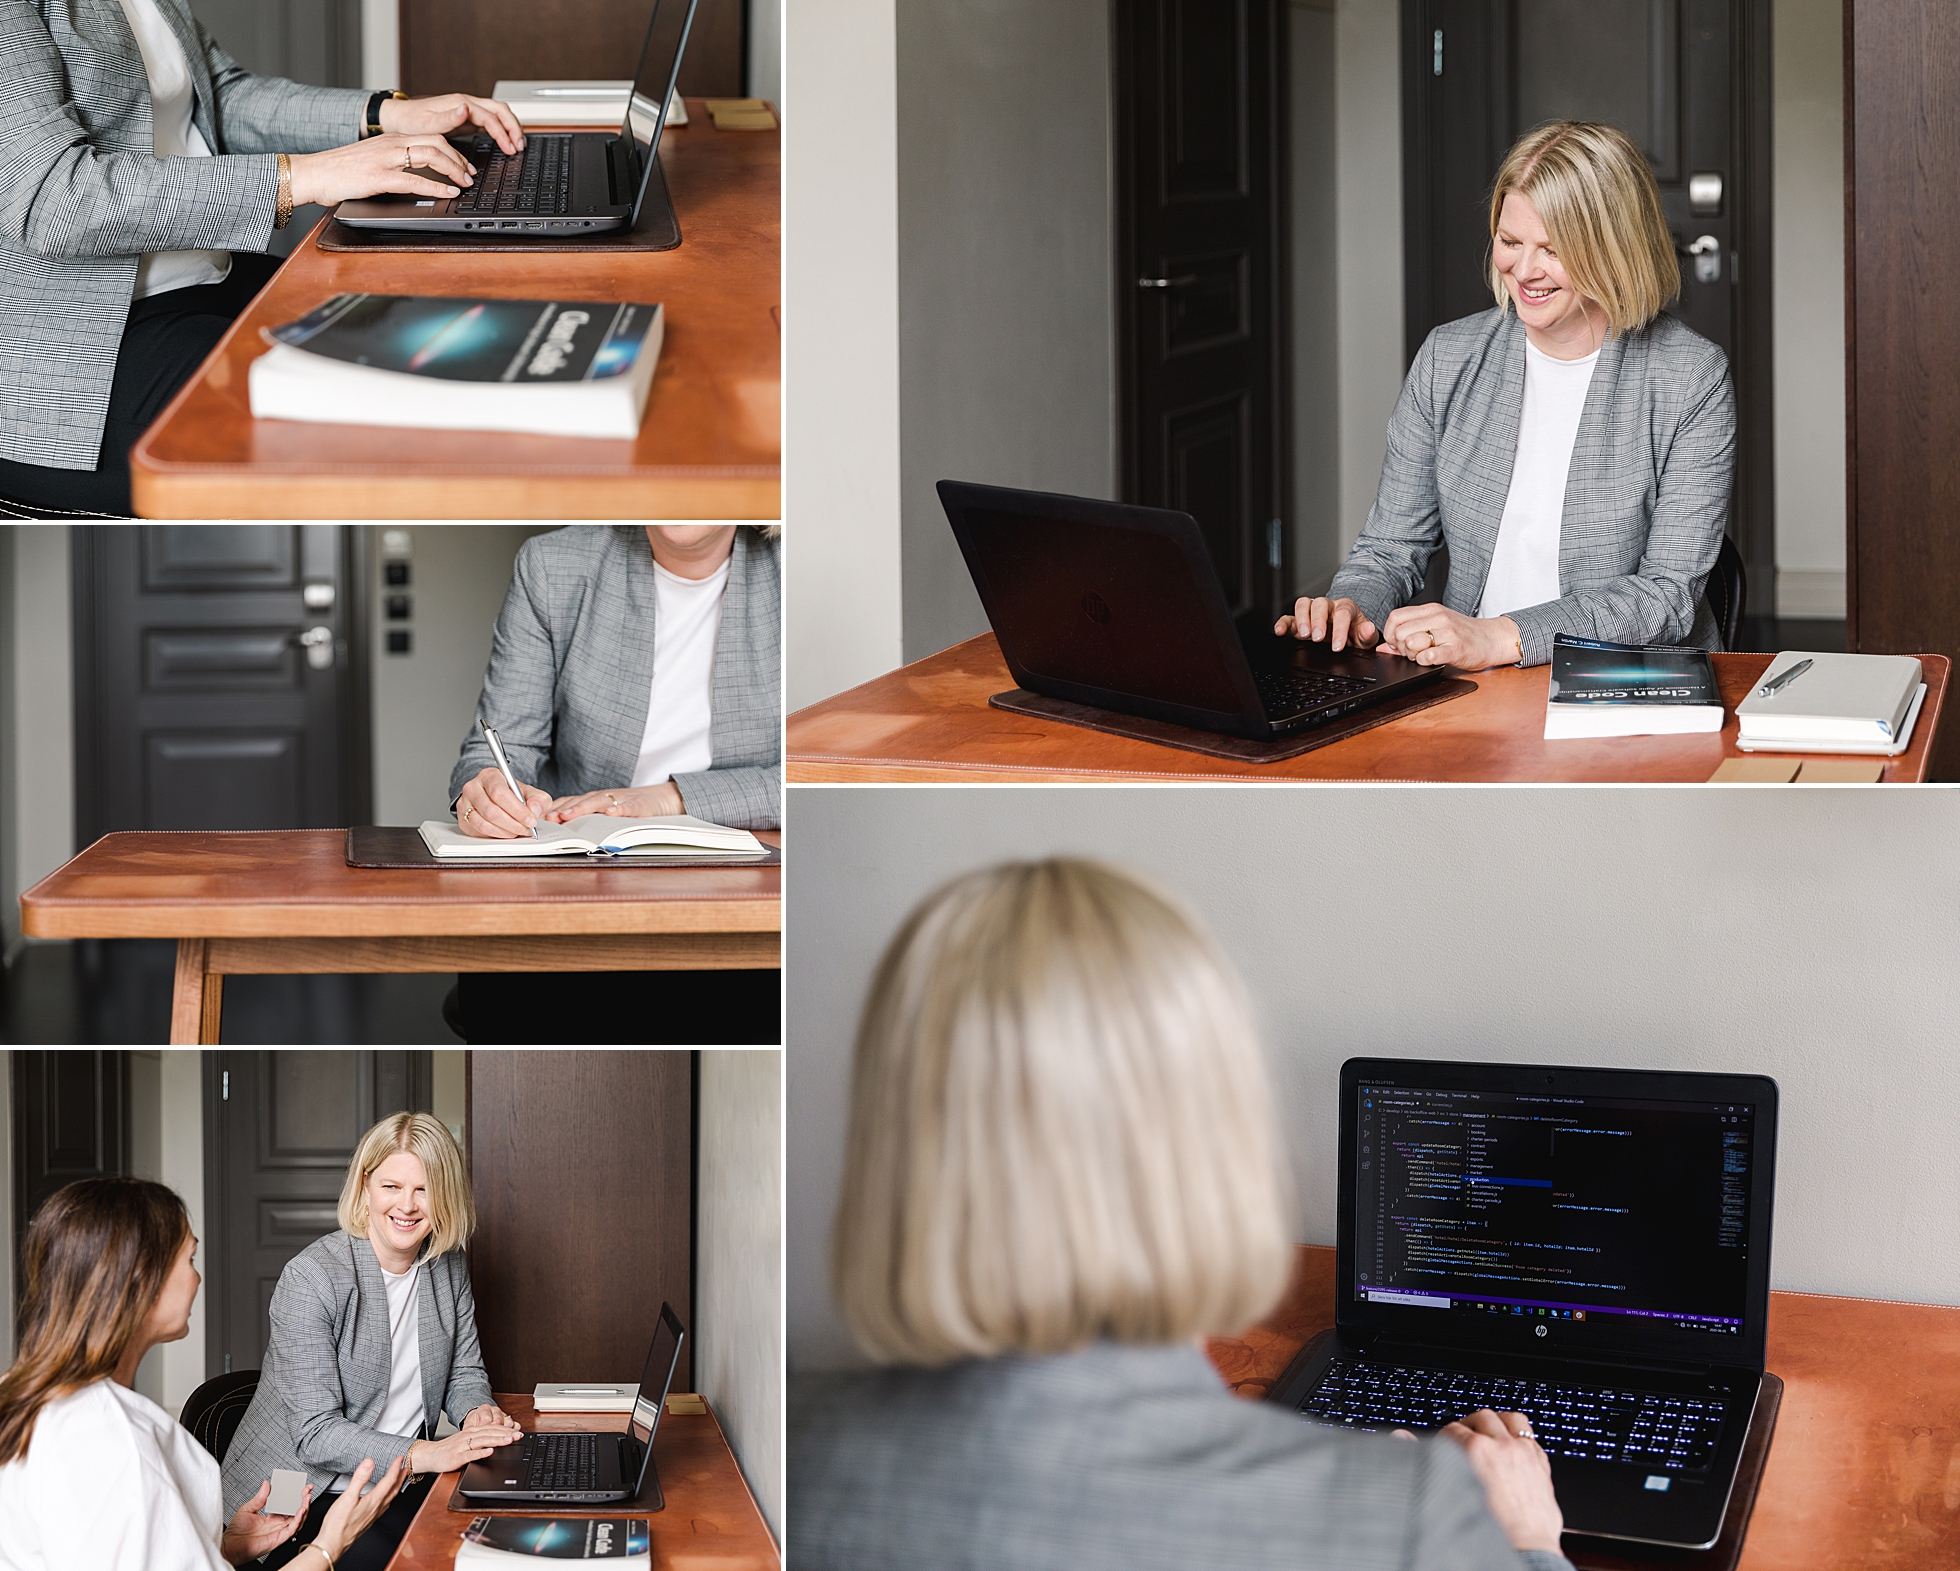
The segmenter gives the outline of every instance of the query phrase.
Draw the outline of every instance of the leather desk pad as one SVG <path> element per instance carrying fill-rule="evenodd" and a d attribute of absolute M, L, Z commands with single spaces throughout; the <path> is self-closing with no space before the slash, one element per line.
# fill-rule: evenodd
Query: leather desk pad
<path fill-rule="evenodd" d="M 1274 763 L 1287 760 L 1475 691 L 1476 682 L 1457 676 L 1426 685 L 1397 700 L 1369 707 L 1344 719 L 1290 737 L 1264 742 L 1225 735 L 1043 696 L 1019 688 L 990 696 L 989 706 L 1003 711 L 1080 726 L 1105 733 L 1245 763 Z"/>
<path fill-rule="evenodd" d="M 1644 1571 L 1657 1566 L 1679 1567 L 1686 1571 L 1734 1571 L 1740 1557 L 1767 1459 L 1785 1384 L 1777 1375 L 1765 1373 L 1720 1535 L 1714 1547 L 1701 1551 L 1637 1545 L 1570 1534 L 1562 1540 L 1566 1555 L 1580 1571 Z"/>
<path fill-rule="evenodd" d="M 345 861 L 349 867 L 368 869 L 439 869 L 445 871 L 490 868 L 534 870 L 616 868 L 683 868 L 694 867 L 745 868 L 781 865 L 781 847 L 767 847 L 765 856 L 668 855 L 655 858 L 631 855 L 611 856 L 569 855 L 464 859 L 438 859 L 428 850 L 417 829 L 397 826 L 356 826 L 347 830 Z"/>
<path fill-rule="evenodd" d="M 461 250 L 479 252 L 654 252 L 676 249 L 683 239 L 665 180 L 664 168 L 656 162 L 654 179 L 636 224 L 629 228 L 586 237 L 525 239 L 515 235 L 462 232 L 420 235 L 405 232 L 351 229 L 330 215 L 320 225 L 313 244 L 322 252 L 451 252 Z"/>

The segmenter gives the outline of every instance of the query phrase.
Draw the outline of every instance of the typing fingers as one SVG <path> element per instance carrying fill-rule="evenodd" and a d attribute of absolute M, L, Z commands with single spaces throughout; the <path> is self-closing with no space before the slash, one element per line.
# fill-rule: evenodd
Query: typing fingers
<path fill-rule="evenodd" d="M 404 136 L 401 140 L 401 149 L 396 155 L 397 159 L 407 158 L 406 168 L 422 170 L 433 176 L 464 186 L 474 183 L 475 169 L 455 147 L 439 134 L 426 133 L 418 136 Z"/>
<path fill-rule="evenodd" d="M 505 153 L 514 154 L 524 146 L 525 140 L 521 125 L 512 111 L 503 102 L 493 99 L 471 97 L 466 100 L 471 120 L 491 135 Z"/>

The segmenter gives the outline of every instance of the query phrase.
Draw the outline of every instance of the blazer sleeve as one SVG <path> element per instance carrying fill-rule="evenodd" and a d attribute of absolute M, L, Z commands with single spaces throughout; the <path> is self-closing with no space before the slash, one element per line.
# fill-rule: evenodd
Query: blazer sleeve
<path fill-rule="evenodd" d="M 49 259 L 120 256 L 175 249 L 263 250 L 271 235 L 277 198 L 277 162 L 273 156 L 158 157 L 147 154 L 102 152 L 93 144 L 71 92 L 66 64 L 37 7 L 28 0 L 0 0 L 0 243 Z"/>
<path fill-rule="evenodd" d="M 1725 355 L 1709 345 L 1689 379 L 1683 414 L 1668 443 L 1656 489 L 1645 548 L 1636 571 L 1611 578 L 1583 591 L 1509 614 L 1518 626 L 1524 666 L 1549 662 L 1556 633 L 1628 643 L 1683 644 L 1691 637 L 1705 582 L 1718 557 L 1732 488 L 1736 429 L 1733 390 Z"/>
<path fill-rule="evenodd" d="M 1385 456 L 1377 494 L 1361 533 L 1327 591 L 1329 598 L 1350 598 L 1378 628 L 1392 610 L 1412 602 L 1427 576 L 1429 561 L 1443 541 L 1437 466 L 1437 438 L 1433 391 L 1435 341 L 1433 332 L 1418 352 L 1390 418 Z"/>
<path fill-rule="evenodd" d="M 1465 1571 L 1469 1568 L 1523 1567 L 1523 1571 L 1574 1571 L 1564 1555 L 1546 1551 L 1514 1551 L 1490 1511 L 1485 1491 L 1460 1450 L 1451 1441 L 1438 1437 L 1417 1442 L 1424 1450 L 1423 1464 L 1416 1476 L 1414 1506 L 1409 1516 L 1411 1540 L 1406 1561 L 1410 1571 Z"/>
<path fill-rule="evenodd" d="M 281 78 L 254 75 L 240 67 L 199 22 L 196 30 L 214 86 L 214 117 L 224 152 L 246 154 L 317 152 L 358 141 L 368 95 L 368 90 L 306 86 Z"/>
<path fill-rule="evenodd" d="M 361 1426 L 344 1417 L 346 1401 L 337 1348 L 334 1302 L 330 1284 L 316 1265 L 300 1256 L 283 1270 L 269 1307 L 270 1349 L 277 1349 L 280 1379 L 274 1396 L 285 1411 L 297 1458 L 309 1466 L 334 1474 L 351 1473 L 364 1458 L 373 1458 L 379 1470 L 409 1450 L 414 1438 L 386 1434 Z"/>
<path fill-rule="evenodd" d="M 474 1317 L 474 1304 L 466 1261 L 460 1252 L 454 1252 L 450 1267 L 450 1279 L 453 1285 L 456 1319 L 454 1344 L 442 1407 L 452 1423 L 460 1428 L 465 1416 L 476 1408 L 494 1402 L 494 1395 L 482 1361 Z"/>
<path fill-rule="evenodd" d="M 513 770 L 523 785 L 536 785 L 552 756 L 557 655 L 550 629 L 548 582 L 542 553 L 531 549 L 528 540 L 518 553 L 510 587 L 494 627 L 490 658 L 476 713 L 496 729 Z M 451 775 L 450 796 L 452 809 L 467 782 L 496 761 L 473 721 Z"/>
<path fill-rule="evenodd" d="M 688 814 L 733 828 L 772 829 L 780 827 L 782 774 L 779 766 L 758 765 L 715 769 L 672 777 Z"/>

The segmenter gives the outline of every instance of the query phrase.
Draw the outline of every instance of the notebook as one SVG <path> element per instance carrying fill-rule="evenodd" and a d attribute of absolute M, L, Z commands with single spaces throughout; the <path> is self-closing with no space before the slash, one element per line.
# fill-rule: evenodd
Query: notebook
<path fill-rule="evenodd" d="M 1908 656 L 1786 651 L 1779 653 L 1737 710 L 1741 749 L 1898 754 L 1907 748 L 1926 689 L 1919 660 Z M 1810 667 L 1768 696 L 1762 689 L 1806 660 Z"/>
<path fill-rule="evenodd" d="M 707 851 L 764 857 L 769 849 L 747 831 L 718 825 L 685 814 L 628 820 L 600 813 L 577 817 L 564 824 L 538 823 L 536 839 L 499 839 L 468 835 L 440 821 L 424 821 L 418 833 L 434 857 L 454 860 L 593 855 L 623 855 L 655 861 L 665 854 L 688 854 Z"/>

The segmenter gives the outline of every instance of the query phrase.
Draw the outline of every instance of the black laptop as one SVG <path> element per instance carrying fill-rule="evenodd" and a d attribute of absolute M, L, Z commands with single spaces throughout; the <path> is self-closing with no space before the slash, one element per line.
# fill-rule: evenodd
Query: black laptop
<path fill-rule="evenodd" d="M 626 1433 L 536 1432 L 466 1467 L 458 1491 L 468 1499 L 509 1504 L 540 1502 L 599 1504 L 631 1500 L 651 1512 L 665 1508 L 651 1459 L 651 1445 L 674 1375 L 685 1333 L 670 1305 L 663 1303 Z"/>
<path fill-rule="evenodd" d="M 1768 1077 L 1356 1059 L 1341 1070 L 1336 1327 L 1304 1348 L 1270 1396 L 1312 1422 L 1347 1428 L 1433 1430 L 1482 1407 L 1525 1413 L 1547 1453 L 1567 1532 L 1700 1549 L 1717 1541 L 1764 1372 L 1778 1091 Z"/>
<path fill-rule="evenodd" d="M 438 233 L 487 233 L 560 239 L 634 227 L 649 199 L 665 201 L 665 185 L 658 177 L 657 151 L 697 0 L 656 0 L 620 131 L 526 134 L 526 144 L 516 155 L 506 155 L 487 134 L 452 135 L 450 139 L 478 170 L 475 183 L 451 199 L 387 195 L 340 203 L 335 218 L 352 228 Z"/>
<path fill-rule="evenodd" d="M 1198 522 L 1186 513 L 942 480 L 937 490 L 1013 679 L 1024 689 L 1050 697 L 1265 742 L 1328 723 L 1438 679 L 1449 669 L 1353 648 L 1334 654 L 1327 645 L 1271 634 L 1270 621 L 1242 633 L 1235 625 Z"/>

